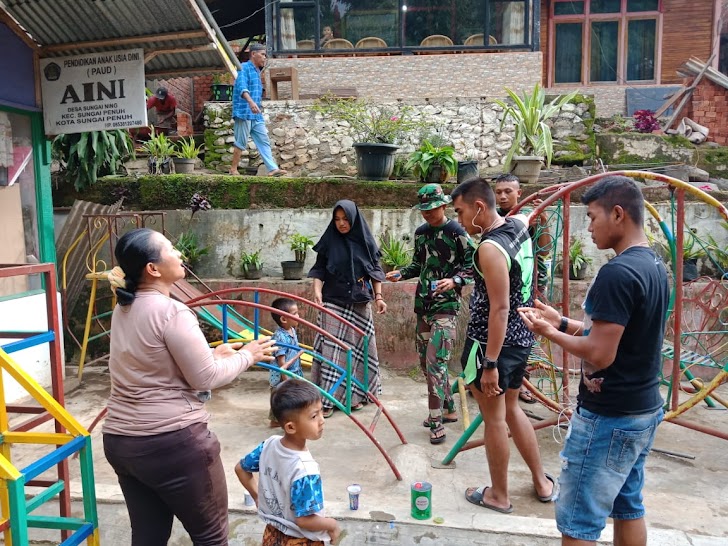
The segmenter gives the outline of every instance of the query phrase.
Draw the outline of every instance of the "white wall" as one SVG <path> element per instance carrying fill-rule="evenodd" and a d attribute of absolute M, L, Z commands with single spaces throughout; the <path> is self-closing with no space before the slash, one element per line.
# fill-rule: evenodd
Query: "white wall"
<path fill-rule="evenodd" d="M 45 300 L 45 294 L 42 293 L 0 302 L 0 331 L 26 331 L 43 332 L 48 330 Z M 51 368 L 49 350 L 49 345 L 45 343 L 20 351 L 11 353 L 10 357 L 18 363 L 22 369 L 37 381 L 50 393 L 51 381 Z M 5 403 L 12 403 L 28 396 L 27 392 L 13 379 L 5 372 L 3 372 Z M 61 297 L 57 294 L 59 313 L 59 320 L 58 331 L 60 335 L 59 349 L 63 357 L 63 338 L 61 329 L 62 321 L 60 314 Z M 4 344 L 17 340 L 13 339 L 1 339 L 0 344 Z"/>

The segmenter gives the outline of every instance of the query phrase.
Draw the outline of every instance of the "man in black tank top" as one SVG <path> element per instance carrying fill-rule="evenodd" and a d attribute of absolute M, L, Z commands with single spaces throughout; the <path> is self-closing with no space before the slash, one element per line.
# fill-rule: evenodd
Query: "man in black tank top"
<path fill-rule="evenodd" d="M 513 512 L 508 491 L 509 430 L 518 450 L 531 471 L 536 497 L 544 503 L 553 500 L 557 489 L 553 478 L 544 472 L 534 429 L 518 403 L 518 397 L 534 337 L 518 314 L 518 308 L 531 303 L 533 264 L 532 245 L 525 218 L 517 215 L 507 218 L 499 217 L 495 207 L 495 196 L 487 181 L 477 178 L 461 184 L 452 192 L 453 204 L 460 223 L 473 238 L 480 241 L 474 257 L 474 287 L 470 304 L 471 313 L 462 360 L 466 383 L 478 403 L 485 425 L 484 441 L 492 486 L 467 488 L 465 498 L 473 504 L 503 513 Z"/>
<path fill-rule="evenodd" d="M 556 521 L 564 546 L 590 545 L 598 540 L 609 516 L 614 519 L 614 545 L 645 546 L 647 539 L 642 493 L 645 461 L 664 413 L 658 378 L 662 364 L 661 351 L 669 299 L 669 287 L 665 267 L 648 245 L 643 226 L 644 202 L 640 189 L 630 178 L 609 175 L 584 193 L 581 201 L 588 206 L 589 230 L 598 249 L 613 249 L 617 256 L 600 268 L 587 293 L 584 305 L 585 321 L 564 318 L 555 310 L 537 301 L 534 307 L 519 310 L 530 330 L 558 344 L 582 360 L 579 394 L 562 453 L 561 491 L 556 502 Z"/>

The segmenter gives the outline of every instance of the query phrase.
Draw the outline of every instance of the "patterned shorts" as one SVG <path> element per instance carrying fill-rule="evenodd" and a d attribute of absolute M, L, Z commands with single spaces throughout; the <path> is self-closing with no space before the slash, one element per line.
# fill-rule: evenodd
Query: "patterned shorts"
<path fill-rule="evenodd" d="M 325 546 L 324 541 L 315 541 L 305 538 L 292 537 L 285 534 L 273 526 L 269 524 L 266 527 L 264 532 L 262 546 Z"/>

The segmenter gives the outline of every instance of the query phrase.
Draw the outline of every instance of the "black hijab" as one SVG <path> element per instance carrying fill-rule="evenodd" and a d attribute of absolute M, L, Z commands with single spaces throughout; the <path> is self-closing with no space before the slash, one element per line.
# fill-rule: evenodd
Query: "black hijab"
<path fill-rule="evenodd" d="M 377 281 L 384 281 L 384 273 L 379 263 L 380 253 L 378 246 L 364 218 L 360 213 L 355 203 L 349 200 L 340 200 L 335 205 L 332 212 L 332 218 L 323 235 L 313 249 L 316 253 L 324 253 L 327 259 L 326 266 L 327 271 L 345 280 L 355 282 L 365 276 Z M 333 216 L 338 208 L 342 209 L 350 223 L 351 227 L 349 233 L 343 234 L 338 231 Z"/>

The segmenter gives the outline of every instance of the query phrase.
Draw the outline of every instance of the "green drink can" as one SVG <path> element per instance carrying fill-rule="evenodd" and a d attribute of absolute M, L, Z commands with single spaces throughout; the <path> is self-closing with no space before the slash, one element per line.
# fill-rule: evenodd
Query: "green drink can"
<path fill-rule="evenodd" d="M 411 486 L 411 516 L 416 519 L 421 520 L 430 519 L 432 515 L 432 504 L 431 500 L 432 484 L 425 482 L 414 482 Z"/>

